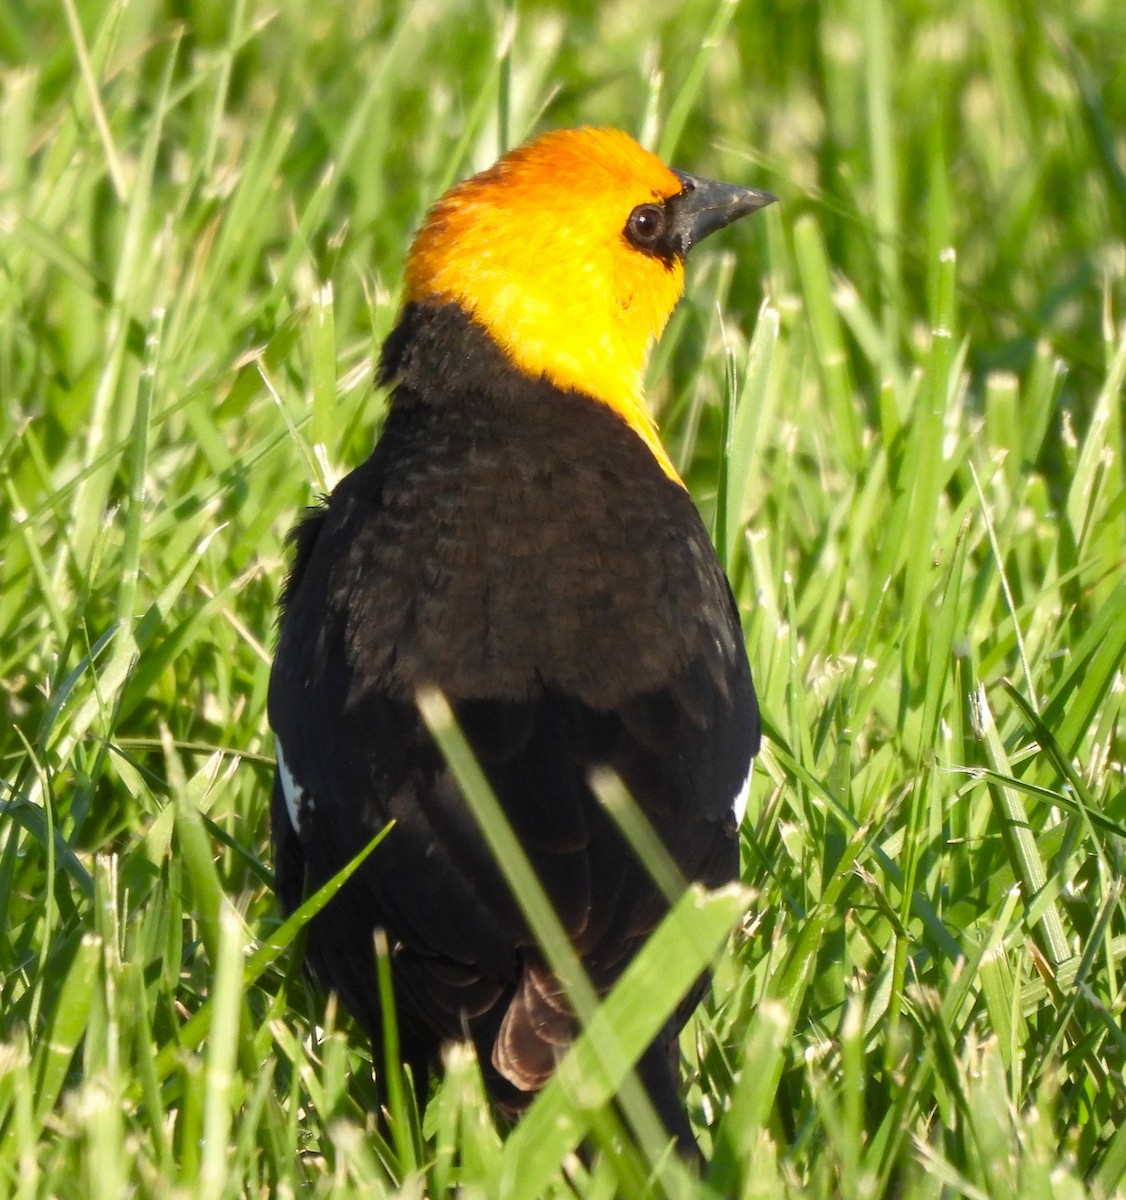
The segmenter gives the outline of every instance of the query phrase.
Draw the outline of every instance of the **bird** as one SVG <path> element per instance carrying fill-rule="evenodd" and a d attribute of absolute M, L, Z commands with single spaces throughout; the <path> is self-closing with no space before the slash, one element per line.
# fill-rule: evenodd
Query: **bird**
<path fill-rule="evenodd" d="M 472 1042 L 495 1111 L 515 1121 L 545 1085 L 577 1032 L 575 1019 L 416 705 L 421 688 L 442 691 L 599 996 L 607 994 L 669 907 L 594 791 L 592 771 L 615 771 L 686 880 L 715 889 L 739 877 L 738 839 L 761 723 L 736 602 L 697 508 L 662 443 L 642 390 L 647 356 L 683 293 L 686 256 L 699 241 L 775 200 L 769 193 L 674 170 L 619 129 L 586 127 L 545 132 L 449 190 L 429 210 L 408 251 L 398 318 L 382 348 L 376 382 L 390 389 L 387 413 L 372 453 L 295 525 L 290 570 L 282 590 L 267 709 L 277 751 L 270 819 L 280 908 L 290 914 L 391 822 L 388 834 L 309 925 L 304 960 L 319 984 L 335 993 L 379 1050 L 384 1030 L 372 937 L 381 928 L 387 939 L 400 1053 L 422 1102 L 448 1042 Z M 681 1091 L 678 1036 L 703 993 L 703 980 L 682 1001 L 636 1067 L 669 1139 L 688 1157 L 698 1151 Z"/>

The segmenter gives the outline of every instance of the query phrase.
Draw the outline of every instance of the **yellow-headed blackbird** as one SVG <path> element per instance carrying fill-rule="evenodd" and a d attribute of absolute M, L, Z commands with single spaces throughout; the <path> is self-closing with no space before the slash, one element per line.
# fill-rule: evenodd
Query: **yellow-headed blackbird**
<path fill-rule="evenodd" d="M 444 1042 L 472 1038 L 494 1102 L 517 1114 L 545 1083 L 574 1032 L 573 1018 L 417 710 L 416 691 L 429 684 L 444 692 L 598 991 L 606 993 L 667 908 L 655 886 L 591 791 L 590 770 L 603 764 L 617 772 L 687 879 L 720 886 L 738 875 L 737 833 L 761 726 L 737 610 L 699 514 L 663 448 L 642 400 L 642 374 L 648 350 L 682 294 L 685 255 L 701 239 L 774 199 L 765 193 L 672 171 L 621 131 L 591 128 L 547 133 L 452 189 L 434 205 L 410 249 L 401 314 L 382 351 L 379 379 L 394 388 L 375 452 L 297 526 L 268 701 L 278 752 L 272 810 L 278 889 L 286 911 L 332 876 L 391 819 L 394 829 L 309 928 L 307 960 L 379 1044 L 381 1022 L 371 937 L 375 926 L 387 931 L 401 1049 L 421 1087 Z M 687 1150 L 694 1144 L 679 1091 L 676 1038 L 700 995 L 698 985 L 640 1061 L 638 1071 L 669 1133 Z"/>

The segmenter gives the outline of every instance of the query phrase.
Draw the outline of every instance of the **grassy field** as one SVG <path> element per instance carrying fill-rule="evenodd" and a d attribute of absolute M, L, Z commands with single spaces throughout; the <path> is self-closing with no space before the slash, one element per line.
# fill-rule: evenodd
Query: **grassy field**
<path fill-rule="evenodd" d="M 1126 319 L 1126 7 L 1107 0 L 777 3 L 683 0 L 502 4 L 178 0 L 32 0 L 0 8 L 0 1197 L 445 1196 L 1045 1197 L 1126 1195 L 1126 771 L 1126 498 L 1122 461 Z M 272 753 L 264 706 L 285 533 L 299 510 L 367 454 L 386 402 L 370 385 L 410 233 L 435 195 L 533 130 L 582 122 L 621 125 L 685 169 L 771 189 L 783 202 L 709 243 L 689 270 L 688 295 L 653 358 L 649 393 L 671 453 L 711 522 L 738 596 L 768 732 L 743 833 L 744 894 L 688 899 L 599 1016 L 568 1071 L 506 1140 L 492 1127 L 471 1059 L 459 1052 L 421 1119 L 399 1102 L 387 1141 L 375 1129 L 369 1048 L 296 970 L 272 895 L 266 816 Z M 640 1146 L 620 1142 L 606 1097 L 627 1052 L 670 1011 L 678 984 L 714 958 L 714 992 L 682 1039 L 693 1119 L 713 1166 L 702 1182 L 670 1165 L 627 1098 Z"/>

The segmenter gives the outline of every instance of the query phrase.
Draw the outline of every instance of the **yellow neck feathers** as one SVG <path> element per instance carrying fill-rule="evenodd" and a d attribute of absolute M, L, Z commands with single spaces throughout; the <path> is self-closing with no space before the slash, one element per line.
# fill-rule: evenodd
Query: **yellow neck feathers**
<path fill-rule="evenodd" d="M 644 402 L 642 377 L 650 346 L 663 329 L 683 290 L 684 272 L 680 258 L 662 260 L 638 250 L 625 236 L 626 223 L 637 205 L 662 202 L 682 189 L 678 177 L 624 133 L 601 128 L 550 132 L 502 158 L 497 164 L 452 189 L 435 204 L 412 246 L 406 269 L 405 302 L 455 303 L 485 329 L 520 370 L 609 405 L 641 436 L 669 477 L 680 482 Z"/>

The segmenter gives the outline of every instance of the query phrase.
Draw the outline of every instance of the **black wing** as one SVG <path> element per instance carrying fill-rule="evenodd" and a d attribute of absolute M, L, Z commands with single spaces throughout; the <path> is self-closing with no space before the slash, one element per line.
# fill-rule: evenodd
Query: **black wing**
<path fill-rule="evenodd" d="M 272 810 L 280 895 L 288 907 L 332 876 L 390 819 L 395 829 L 310 929 L 308 954 L 315 970 L 374 1035 L 380 1031 L 370 934 L 377 925 L 389 931 L 399 1024 L 408 1057 L 431 1058 L 441 1041 L 472 1035 L 496 1097 L 513 1107 L 543 1083 L 572 1032 L 570 1017 L 492 857 L 414 706 L 415 688 L 430 683 L 445 691 L 512 825 L 598 987 L 608 989 L 666 905 L 589 790 L 589 771 L 602 764 L 617 771 L 688 879 L 718 885 L 737 876 L 736 800 L 759 742 L 759 718 L 734 602 L 688 494 L 661 474 L 645 447 L 608 409 L 541 384 L 551 395 L 521 395 L 513 405 L 472 390 L 458 394 L 456 418 L 401 388 L 376 453 L 338 488 L 327 508 L 300 527 L 268 702 L 281 764 Z"/>

